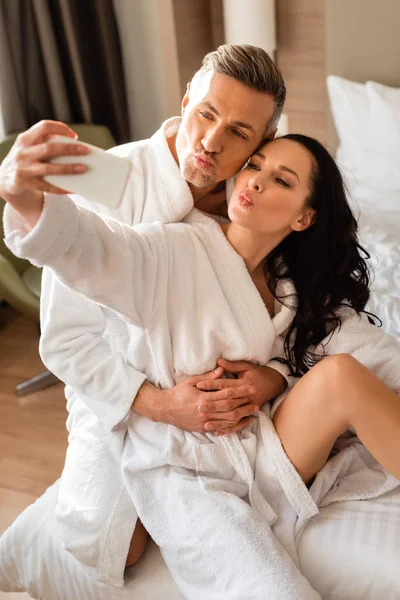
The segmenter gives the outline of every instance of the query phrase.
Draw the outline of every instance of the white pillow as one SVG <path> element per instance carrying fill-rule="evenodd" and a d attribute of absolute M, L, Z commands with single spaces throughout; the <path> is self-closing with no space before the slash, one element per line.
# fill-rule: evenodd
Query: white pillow
<path fill-rule="evenodd" d="M 362 174 L 363 181 L 368 185 L 378 188 L 382 191 L 400 191 L 400 88 L 394 88 L 368 81 L 366 86 L 369 108 L 369 120 L 364 168 Z"/>
<path fill-rule="evenodd" d="M 339 139 L 339 145 L 336 156 L 337 162 L 342 169 L 346 178 L 349 173 L 357 178 L 364 173 L 364 167 L 369 115 L 368 99 L 365 84 L 355 82 L 330 74 L 327 78 L 327 85 L 333 117 Z"/>

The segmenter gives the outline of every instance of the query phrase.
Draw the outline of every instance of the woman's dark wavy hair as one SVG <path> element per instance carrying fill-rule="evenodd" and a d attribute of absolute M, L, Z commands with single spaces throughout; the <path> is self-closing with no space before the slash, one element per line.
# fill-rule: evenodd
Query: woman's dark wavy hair
<path fill-rule="evenodd" d="M 313 158 L 313 167 L 311 175 L 311 192 L 306 204 L 316 211 L 315 223 L 306 230 L 289 234 L 266 258 L 265 271 L 269 289 L 275 295 L 277 283 L 281 280 L 292 279 L 296 292 L 297 311 L 285 338 L 285 349 L 286 359 L 280 359 L 287 364 L 293 376 L 302 376 L 321 358 L 309 348 L 318 344 L 337 327 L 341 325 L 340 317 L 334 312 L 341 306 L 350 306 L 358 313 L 363 312 L 370 295 L 369 285 L 370 279 L 366 259 L 371 258 L 366 250 L 360 246 L 357 235 L 358 227 L 348 202 L 342 177 L 334 160 L 327 150 L 315 139 L 299 134 L 290 134 L 280 138 L 297 142 L 309 151 Z M 279 296 L 278 301 L 285 303 L 285 299 Z"/>

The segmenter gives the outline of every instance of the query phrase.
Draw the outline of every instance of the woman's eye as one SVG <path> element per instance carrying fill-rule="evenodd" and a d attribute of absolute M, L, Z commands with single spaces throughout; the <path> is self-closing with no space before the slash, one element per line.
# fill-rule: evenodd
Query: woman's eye
<path fill-rule="evenodd" d="M 211 115 L 210 114 L 203 111 L 200 111 L 200 114 L 204 117 L 208 119 L 212 119 Z"/>
<path fill-rule="evenodd" d="M 254 170 L 259 171 L 260 169 L 255 163 L 249 162 L 247 166 L 247 168 Z"/>
<path fill-rule="evenodd" d="M 279 185 L 283 185 L 283 186 L 288 188 L 290 187 L 289 184 L 288 184 L 283 180 L 281 178 L 277 178 L 276 181 Z"/>

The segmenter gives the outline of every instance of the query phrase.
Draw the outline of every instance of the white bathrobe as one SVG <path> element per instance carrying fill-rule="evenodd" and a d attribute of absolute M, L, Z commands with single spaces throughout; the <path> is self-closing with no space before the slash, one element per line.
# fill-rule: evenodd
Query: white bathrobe
<path fill-rule="evenodd" d="M 336 470 L 329 464 L 321 472 L 309 492 L 284 453 L 269 416 L 268 408 L 242 433 L 216 439 L 212 434 L 196 434 L 151 421 L 133 413 L 129 417 L 123 461 L 123 470 L 128 489 L 142 522 L 158 545 L 179 587 L 187 598 L 251 598 L 318 598 L 297 568 L 296 537 L 320 505 L 343 498 L 373 497 L 397 486 L 399 481 L 387 475 L 354 440 L 342 462 L 336 456 Z M 39 224 L 29 234 L 16 227 L 7 234 L 7 243 L 17 255 L 28 257 L 38 264 L 48 264 L 64 282 L 142 328 L 147 336 L 142 348 L 146 363 L 145 371 L 150 381 L 162 387 L 169 387 L 190 375 L 211 369 L 220 355 L 230 360 L 245 359 L 265 365 L 282 350 L 284 332 L 293 317 L 292 311 L 285 307 L 271 320 L 241 258 L 231 247 L 216 222 L 195 210 L 180 224 L 167 226 L 159 224 L 130 228 L 113 221 L 107 222 L 61 198 L 47 201 Z M 353 313 L 330 339 L 328 353 L 349 352 L 361 360 L 396 391 L 400 392 L 399 345 L 392 339 Z M 356 477 L 364 463 L 369 468 L 367 481 L 362 485 Z M 357 485 L 351 485 L 354 472 Z"/>
<path fill-rule="evenodd" d="M 65 392 L 67 400 L 69 441 L 65 464 L 60 483 L 59 500 L 56 511 L 59 534 L 65 549 L 87 568 L 92 576 L 111 585 L 123 585 L 123 570 L 120 566 L 122 556 L 126 557 L 136 522 L 137 514 L 127 493 L 120 469 L 126 426 L 125 420 L 140 387 L 146 379 L 145 369 L 148 356 L 141 350 L 146 341 L 146 333 L 134 324 L 125 322 L 114 313 L 61 284 L 48 268 L 43 271 L 41 299 L 41 330 L 40 353 L 45 366 L 66 384 Z M 149 139 L 116 147 L 111 152 L 131 160 L 133 168 L 121 205 L 115 211 L 100 205 L 95 206 L 96 211 L 108 214 L 129 225 L 152 221 L 171 222 L 180 221 L 193 207 L 192 194 L 169 149 L 167 139 L 178 131 L 181 118 L 171 118 Z M 5 231 L 13 227 L 5 210 Z M 73 196 L 78 204 L 88 204 L 83 198 Z M 229 180 L 227 184 L 227 193 L 233 184 Z M 275 367 L 282 372 L 281 365 Z"/>

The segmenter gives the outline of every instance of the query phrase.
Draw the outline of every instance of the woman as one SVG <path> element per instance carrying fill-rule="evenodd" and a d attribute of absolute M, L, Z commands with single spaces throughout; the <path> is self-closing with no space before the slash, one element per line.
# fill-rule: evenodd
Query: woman
<path fill-rule="evenodd" d="M 399 345 L 361 316 L 369 296 L 367 267 L 356 237 L 356 223 L 347 203 L 340 174 L 332 158 L 318 142 L 304 136 L 289 135 L 264 145 L 239 175 L 229 207 L 230 223 L 222 227 L 195 209 L 182 224 L 141 226 L 133 229 L 96 216 L 63 200 L 27 207 L 12 204 L 33 230 L 29 234 L 15 216 L 15 230 L 8 232 L 7 241 L 13 251 L 53 268 L 64 282 L 147 330 L 143 360 L 149 380 L 166 389 L 188 375 L 211 370 L 217 361 L 245 359 L 264 364 L 275 358 L 285 373 L 299 382 L 273 407 L 273 427 L 266 408 L 243 433 L 226 436 L 189 433 L 131 413 L 123 466 L 126 483 L 142 523 L 162 550 L 165 559 L 184 594 L 190 598 L 263 598 L 267 588 L 272 598 L 312 598 L 319 597 L 288 562 L 283 570 L 281 560 L 285 549 L 296 563 L 295 537 L 323 500 L 325 504 L 338 499 L 340 480 L 324 478 L 324 466 L 338 437 L 351 426 L 377 461 L 395 477 L 380 473 L 380 483 L 371 489 L 355 490 L 353 498 L 377 495 L 398 485 L 400 458 L 397 441 L 400 424 L 400 402 Z M 265 275 L 270 292 L 261 298 L 253 282 Z M 356 442 L 350 449 L 356 459 L 363 451 Z M 241 555 L 248 582 L 237 564 Z M 310 491 L 306 487 L 322 468 Z M 270 525 L 276 537 L 270 537 Z"/>

